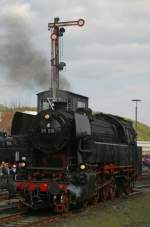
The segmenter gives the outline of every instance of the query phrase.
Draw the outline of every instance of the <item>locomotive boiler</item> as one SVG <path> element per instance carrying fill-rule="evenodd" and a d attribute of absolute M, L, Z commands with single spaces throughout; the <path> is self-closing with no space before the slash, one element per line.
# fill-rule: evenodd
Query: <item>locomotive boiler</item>
<path fill-rule="evenodd" d="M 55 18 L 53 23 L 49 23 L 49 29 L 51 30 L 52 54 L 51 62 L 52 76 L 52 87 L 47 91 L 42 92 L 37 95 L 38 104 L 37 106 L 38 114 L 33 116 L 23 113 L 16 113 L 13 119 L 12 126 L 12 136 L 23 141 L 28 151 L 25 160 L 21 162 L 17 177 L 16 186 L 23 198 L 22 204 L 35 209 L 42 207 L 49 207 L 58 212 L 66 212 L 70 207 L 77 206 L 83 206 L 88 203 L 95 202 L 102 200 L 112 199 L 122 193 L 128 194 L 133 188 L 134 182 L 140 173 L 141 159 L 141 152 L 137 149 L 136 138 L 136 134 L 131 122 L 120 117 L 109 114 L 100 113 L 94 114 L 88 106 L 88 97 L 59 89 L 59 71 L 63 69 L 65 63 L 59 61 L 59 40 L 65 31 L 63 27 L 77 25 L 81 27 L 85 24 L 83 18 L 77 21 L 59 22 L 59 18 Z"/>

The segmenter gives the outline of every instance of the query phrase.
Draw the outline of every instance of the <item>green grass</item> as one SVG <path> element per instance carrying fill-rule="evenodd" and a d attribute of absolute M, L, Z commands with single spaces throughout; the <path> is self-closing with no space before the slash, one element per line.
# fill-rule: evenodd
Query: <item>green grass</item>
<path fill-rule="evenodd" d="M 146 141 L 150 141 L 150 126 L 146 125 L 142 123 L 140 123 L 138 122 L 137 126 L 138 140 Z"/>
<path fill-rule="evenodd" d="M 78 216 L 72 220 L 71 221 L 67 221 L 64 226 L 67 227 L 150 227 L 150 193 L 148 194 L 142 195 L 136 198 L 128 199 L 118 199 L 113 202 L 101 203 L 96 207 L 94 209 L 92 208 L 87 208 L 87 210 L 83 212 Z"/>

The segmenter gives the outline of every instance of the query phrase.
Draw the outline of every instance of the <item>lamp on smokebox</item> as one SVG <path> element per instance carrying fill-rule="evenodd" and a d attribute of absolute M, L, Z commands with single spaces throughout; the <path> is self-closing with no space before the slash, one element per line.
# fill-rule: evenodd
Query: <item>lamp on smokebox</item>
<path fill-rule="evenodd" d="M 50 117 L 50 116 L 48 113 L 44 115 L 44 117 L 47 121 Z"/>
<path fill-rule="evenodd" d="M 20 162 L 19 165 L 19 167 L 23 168 L 26 167 L 26 163 L 24 162 Z"/>
<path fill-rule="evenodd" d="M 81 163 L 80 166 L 80 170 L 82 170 L 82 171 L 86 169 L 86 165 L 83 163 Z"/>

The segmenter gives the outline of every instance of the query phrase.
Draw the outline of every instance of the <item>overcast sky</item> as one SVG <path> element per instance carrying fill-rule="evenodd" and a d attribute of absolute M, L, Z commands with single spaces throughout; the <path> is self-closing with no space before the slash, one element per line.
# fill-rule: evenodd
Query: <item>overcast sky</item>
<path fill-rule="evenodd" d="M 100 0 L 96 1 L 86 0 L 56 0 L 58 1 L 46 0 L 41 1 L 35 0 L 0 0 L 0 92 L 0 103 L 9 104 L 23 103 L 36 106 L 36 98 L 35 94 L 43 89 L 48 89 L 49 83 L 43 83 L 50 71 L 50 34 L 47 28 L 48 22 L 52 22 L 54 17 L 58 16 L 62 20 L 78 20 L 80 17 L 85 19 L 85 26 L 81 28 L 77 27 L 67 27 L 64 35 L 63 42 L 63 61 L 67 62 L 67 67 L 63 73 L 62 77 L 69 82 L 71 91 L 88 96 L 90 101 L 90 107 L 97 111 L 115 114 L 131 118 L 134 118 L 135 112 L 135 104 L 130 100 L 138 98 L 143 100 L 138 106 L 139 111 L 138 116 L 139 121 L 150 124 L 150 22 L 150 0 Z M 19 43 L 19 54 L 16 54 L 16 47 Z M 14 73 L 20 76 L 15 79 Z M 36 68 L 34 73 L 31 69 Z M 15 17 L 15 23 L 12 22 Z M 13 61 L 16 58 L 17 63 Z M 40 76 L 42 74 L 42 81 Z M 32 78 L 31 84 L 30 77 Z"/>

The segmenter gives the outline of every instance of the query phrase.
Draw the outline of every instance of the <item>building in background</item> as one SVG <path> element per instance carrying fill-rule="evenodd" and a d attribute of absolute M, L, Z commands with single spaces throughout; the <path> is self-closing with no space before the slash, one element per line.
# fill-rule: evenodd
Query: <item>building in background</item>
<path fill-rule="evenodd" d="M 150 141 L 137 141 L 137 145 L 141 147 L 142 147 L 142 155 L 149 155 L 150 157 Z"/>

